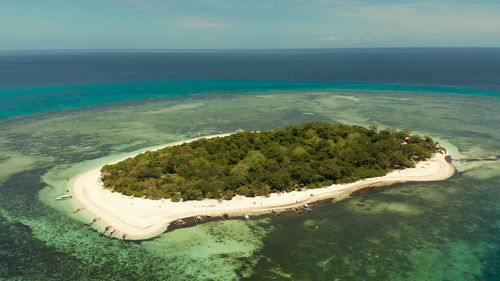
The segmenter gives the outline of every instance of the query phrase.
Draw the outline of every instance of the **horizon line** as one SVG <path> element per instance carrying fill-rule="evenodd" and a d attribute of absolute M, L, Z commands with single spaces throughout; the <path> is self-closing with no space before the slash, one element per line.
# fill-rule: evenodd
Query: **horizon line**
<path fill-rule="evenodd" d="M 283 51 L 306 50 L 335 50 L 378 49 L 500 49 L 500 46 L 390 46 L 388 47 L 334 47 L 312 48 L 77 48 L 45 49 L 0 49 L 0 52 L 38 52 L 71 51 Z"/>

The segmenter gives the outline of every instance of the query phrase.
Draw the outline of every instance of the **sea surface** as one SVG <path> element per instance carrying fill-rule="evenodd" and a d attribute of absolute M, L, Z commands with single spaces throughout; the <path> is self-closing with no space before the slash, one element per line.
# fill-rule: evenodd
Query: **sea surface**
<path fill-rule="evenodd" d="M 399 49 L 349 49 L 233 51 L 221 50 L 207 51 L 185 50 L 19 51 L 0 52 L 0 280 L 500 280 L 500 48 L 403 48 Z M 358 192 L 346 198 L 313 206 L 313 212 L 304 215 L 258 216 L 248 222 L 238 219 L 208 223 L 168 231 L 150 240 L 121 242 L 107 238 L 87 225 L 92 218 L 83 212 L 74 215 L 75 202 L 53 200 L 57 196 L 65 193 L 73 177 L 82 172 L 139 150 L 194 137 L 245 130 L 273 129 L 314 120 L 397 128 L 411 128 L 414 133 L 431 136 L 450 149 L 457 172 L 451 179 L 440 182 L 400 184 Z"/>

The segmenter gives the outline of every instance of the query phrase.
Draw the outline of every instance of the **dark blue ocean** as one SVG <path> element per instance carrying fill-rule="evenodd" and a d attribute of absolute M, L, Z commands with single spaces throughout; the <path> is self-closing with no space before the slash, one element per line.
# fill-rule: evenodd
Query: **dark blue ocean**
<path fill-rule="evenodd" d="M 157 97 L 180 96 L 194 93 L 227 92 L 286 91 L 316 89 L 353 89 L 431 91 L 497 95 L 500 91 L 500 48 L 392 48 L 388 49 L 339 49 L 293 50 L 229 51 L 20 51 L 0 52 L 0 118 L 54 109 L 72 108 L 124 100 Z"/>
<path fill-rule="evenodd" d="M 190 50 L 0 51 L 0 280 L 477 280 L 500 280 L 500 48 L 388 48 L 382 49 L 257 50 L 224 50 L 204 51 Z M 261 215 L 246 221 L 237 218 L 173 229 L 149 240 L 120 242 L 107 237 L 88 225 L 93 217 L 84 210 L 75 215 L 72 211 L 81 207 L 75 200 L 55 201 L 56 197 L 66 193 L 76 175 L 147 148 L 192 138 L 235 131 L 272 129 L 311 121 L 337 122 L 367 126 L 378 123 L 379 127 L 410 128 L 416 134 L 431 136 L 450 151 L 457 173 L 447 181 L 404 183 L 357 192 L 345 199 L 313 205 L 313 212 L 301 215 L 286 212 L 279 216 Z"/>

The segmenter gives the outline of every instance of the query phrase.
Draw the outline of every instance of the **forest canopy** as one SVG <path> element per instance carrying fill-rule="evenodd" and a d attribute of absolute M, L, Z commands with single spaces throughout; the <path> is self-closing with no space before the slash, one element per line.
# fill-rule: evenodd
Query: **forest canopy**
<path fill-rule="evenodd" d="M 123 194 L 156 199 L 169 198 L 173 201 L 188 200 L 201 200 L 205 198 L 230 199 L 237 194 L 247 196 L 268 195 L 272 192 L 279 192 L 321 187 L 339 183 L 348 183 L 367 178 L 386 175 L 390 170 L 414 167 L 416 161 L 425 160 L 441 149 L 431 138 L 412 135 L 408 129 L 399 131 L 392 129 L 377 130 L 375 126 L 366 127 L 318 122 L 311 122 L 300 125 L 260 132 L 239 132 L 228 136 L 209 139 L 202 138 L 192 142 L 168 147 L 155 151 L 149 151 L 114 164 L 103 166 L 101 176 L 105 187 Z"/>

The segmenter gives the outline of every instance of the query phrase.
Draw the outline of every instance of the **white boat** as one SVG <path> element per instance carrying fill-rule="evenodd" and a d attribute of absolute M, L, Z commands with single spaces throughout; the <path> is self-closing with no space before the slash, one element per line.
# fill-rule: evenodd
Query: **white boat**
<path fill-rule="evenodd" d="M 250 217 L 247 215 L 243 216 L 245 217 L 245 220 L 250 220 Z"/>
<path fill-rule="evenodd" d="M 70 195 L 62 195 L 60 196 L 59 196 L 55 199 L 57 200 L 61 200 L 70 199 L 73 197 Z"/>

